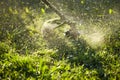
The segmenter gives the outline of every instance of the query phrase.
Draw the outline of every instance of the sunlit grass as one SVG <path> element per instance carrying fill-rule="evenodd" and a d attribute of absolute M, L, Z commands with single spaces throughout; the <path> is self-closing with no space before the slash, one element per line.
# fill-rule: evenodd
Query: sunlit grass
<path fill-rule="evenodd" d="M 10 32 L 8 36 L 12 36 L 10 40 L 6 35 L 1 36 L 2 32 L 4 34 L 2 30 L 9 31 L 10 26 L 6 26 L 8 27 L 8 29 L 3 27 L 0 32 L 1 38 L 5 36 L 6 41 L 0 42 L 0 80 L 8 80 L 6 79 L 13 80 L 119 80 L 120 78 L 119 71 L 120 73 L 120 58 L 119 53 L 112 54 L 114 53 L 113 49 L 117 51 L 120 43 L 113 40 L 113 38 L 110 40 L 114 42 L 110 45 L 116 45 L 112 47 L 108 45 L 109 49 L 103 47 L 108 38 L 110 37 L 106 35 L 109 34 L 107 33 L 112 34 L 112 30 L 114 30 L 113 33 L 118 30 L 119 24 L 115 24 L 120 22 L 119 20 L 115 20 L 119 22 L 116 22 L 116 23 L 109 19 L 108 23 L 101 20 L 101 23 L 91 22 L 83 21 L 85 22 L 80 21 L 76 21 L 76 17 L 72 16 L 72 17 L 68 15 L 67 18 L 72 21 L 73 21 L 80 26 L 80 37 L 80 41 L 73 40 L 64 36 L 65 32 L 69 30 L 70 26 L 66 24 L 54 30 L 55 34 L 51 35 L 49 40 L 49 37 L 48 39 L 48 43 L 41 35 L 41 29 L 43 25 L 43 23 L 50 19 L 59 18 L 54 12 L 49 13 L 45 13 L 43 8 L 41 9 L 44 14 L 36 13 L 38 11 L 33 11 L 26 7 L 22 12 L 18 13 L 17 13 L 21 18 L 25 24 L 24 26 L 21 24 L 17 24 L 14 26 L 23 26 L 23 31 L 20 27 L 16 27 L 16 32 L 12 32 L 15 33 L 13 36 Z M 25 47 L 25 49 L 23 49 L 24 53 L 21 50 L 18 54 L 17 52 L 17 48 L 16 46 L 20 47 L 20 44 L 25 45 L 19 48 L 18 49 L 18 50 Z M 10 24 L 14 23 L 13 22 L 17 23 L 16 19 L 11 19 L 15 17 L 12 15 L 9 20 L 14 21 L 9 23 Z M 21 36 L 18 34 L 16 34 L 18 30 L 22 30 L 21 31 L 21 34 L 25 34 Z M 34 47 L 34 45 L 39 45 L 39 47 Z M 30 37 L 28 41 L 27 36 L 31 36 Z M 29 15 L 35 16 L 33 17 L 35 18 L 30 17 Z M 22 32 L 26 30 L 24 29 L 27 28 L 25 33 Z M 104 48 L 99 50 L 98 49 L 98 48 Z M 12 40 L 15 36 L 15 40 Z M 8 40 L 9 40 L 13 42 L 8 42 Z M 104 25 L 101 24 L 103 21 Z M 111 29 L 108 28 L 109 25 Z M 15 44 L 14 46 L 10 44 Z M 36 36 L 36 35 L 40 35 L 41 36 Z M 67 12 L 68 14 L 71 12 Z M 81 18 L 78 20 L 82 20 Z M 108 37 L 106 40 L 106 36 Z M 20 42 L 16 41 L 20 40 Z M 26 47 L 30 47 L 30 49 L 28 48 Z M 34 51 L 30 50 L 34 49 Z M 5 22 L 7 21 L 2 21 Z M 32 45 L 29 44 L 31 43 Z"/>

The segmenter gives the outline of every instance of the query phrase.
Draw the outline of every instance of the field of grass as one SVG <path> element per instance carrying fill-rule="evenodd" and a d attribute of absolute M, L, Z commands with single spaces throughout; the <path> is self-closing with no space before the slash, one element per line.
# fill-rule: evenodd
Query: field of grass
<path fill-rule="evenodd" d="M 80 52 L 75 54 L 75 52 L 73 55 L 68 53 L 67 57 L 63 55 L 61 59 L 60 57 L 61 57 L 57 51 L 50 49 L 46 49 L 40 50 L 31 54 L 19 54 L 14 51 L 14 49 L 11 49 L 8 45 L 4 43 L 0 43 L 0 79 L 5 80 L 119 80 L 120 78 L 120 55 L 111 53 L 106 50 L 99 51 L 95 52 L 92 53 L 92 51 L 83 53 Z M 70 56 L 71 55 L 73 56 Z"/>
<path fill-rule="evenodd" d="M 58 18 L 60 17 L 47 6 L 38 0 L 8 0 L 8 2 L 1 0 L 0 5 L 0 12 L 1 10 L 0 17 L 0 80 L 120 80 L 120 16 L 119 7 L 115 6 L 115 4 L 109 4 L 110 0 L 104 3 L 100 2 L 101 4 L 97 7 L 98 4 L 87 0 L 81 0 L 81 12 L 80 14 L 77 8 L 80 6 L 76 6 L 75 10 L 70 12 L 71 8 L 70 7 L 73 3 L 74 0 L 70 0 L 71 4 L 66 5 L 67 1 L 66 2 L 62 1 L 55 2 L 55 0 L 50 0 L 54 2 L 52 3 L 59 3 L 55 4 L 58 9 L 65 7 L 62 12 L 65 16 L 76 24 L 75 26 L 80 33 L 79 37 L 77 39 L 73 39 L 65 36 L 65 32 L 70 29 L 70 25 L 66 24 L 62 25 L 61 27 L 57 28 L 50 33 L 44 36 L 48 36 L 44 39 L 41 31 L 44 23 L 51 19 Z M 89 8 L 93 8 L 95 5 L 96 12 L 93 10 L 87 11 L 85 7 L 89 5 L 84 1 L 88 1 L 90 3 Z M 60 2 L 63 2 L 63 5 L 57 6 Z M 107 7 L 103 4 L 107 4 L 107 2 L 109 6 Z M 58 24 L 61 21 L 63 20 L 58 20 Z M 99 7 L 100 5 L 100 9 L 98 11 Z M 79 19 L 76 17 L 78 15 Z M 45 26 L 50 26 L 49 24 Z M 76 2 L 73 7 L 74 8 Z"/>

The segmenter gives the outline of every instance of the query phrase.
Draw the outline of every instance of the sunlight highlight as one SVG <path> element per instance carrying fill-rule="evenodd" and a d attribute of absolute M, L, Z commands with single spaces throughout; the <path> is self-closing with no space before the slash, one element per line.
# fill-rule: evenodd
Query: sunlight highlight
<path fill-rule="evenodd" d="M 104 36 L 105 34 L 101 32 L 98 31 L 90 34 L 87 34 L 86 39 L 86 40 L 91 47 L 98 47 L 103 46 L 104 42 Z"/>
<path fill-rule="evenodd" d="M 101 42 L 103 39 L 103 34 L 102 34 L 98 32 L 96 33 L 92 33 L 94 34 L 89 35 L 89 37 L 92 43 L 95 43 L 93 44 Z"/>

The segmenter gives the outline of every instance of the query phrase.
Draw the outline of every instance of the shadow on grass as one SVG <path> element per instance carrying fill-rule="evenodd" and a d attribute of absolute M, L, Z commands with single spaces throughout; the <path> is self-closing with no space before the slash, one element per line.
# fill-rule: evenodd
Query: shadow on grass
<path fill-rule="evenodd" d="M 102 58 L 98 55 L 96 55 L 96 53 L 97 51 L 91 47 L 87 43 L 84 39 L 79 39 L 77 40 L 70 40 L 72 44 L 72 45 L 71 47 L 65 44 L 65 41 L 58 49 L 58 50 L 57 54 L 56 54 L 52 56 L 53 58 L 58 60 L 58 61 L 63 59 L 63 58 L 69 62 L 67 63 L 71 63 L 71 67 L 74 67 L 75 64 L 77 66 L 84 65 L 84 68 L 86 68 L 90 70 L 92 70 L 96 69 L 99 75 L 99 78 L 104 79 L 108 80 L 107 79 L 107 78 L 104 73 L 103 66 L 101 62 L 102 62 Z"/>

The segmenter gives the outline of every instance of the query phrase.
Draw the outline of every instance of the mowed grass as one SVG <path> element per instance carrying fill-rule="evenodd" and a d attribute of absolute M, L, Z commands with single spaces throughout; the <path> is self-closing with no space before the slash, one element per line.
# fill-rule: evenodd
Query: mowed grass
<path fill-rule="evenodd" d="M 84 56 L 82 53 L 79 59 L 75 59 L 79 57 L 64 58 L 64 57 L 60 60 L 59 60 L 54 56 L 57 54 L 56 51 L 47 49 L 36 52 L 32 54 L 28 54 L 24 55 L 13 52 L 15 50 L 13 50 L 9 48 L 6 49 L 6 44 L 2 43 L 1 44 L 0 49 L 2 49 L 0 52 L 1 56 L 0 54 L 0 79 L 5 80 L 7 79 L 12 80 L 37 80 L 35 79 L 42 80 L 104 80 L 102 79 L 111 80 L 119 80 L 120 78 L 120 57 L 116 54 L 109 53 L 106 51 L 100 51 L 93 55 L 85 54 Z M 77 60 L 77 64 L 76 66 L 76 62 Z M 71 60 L 73 61 L 70 61 Z"/>

